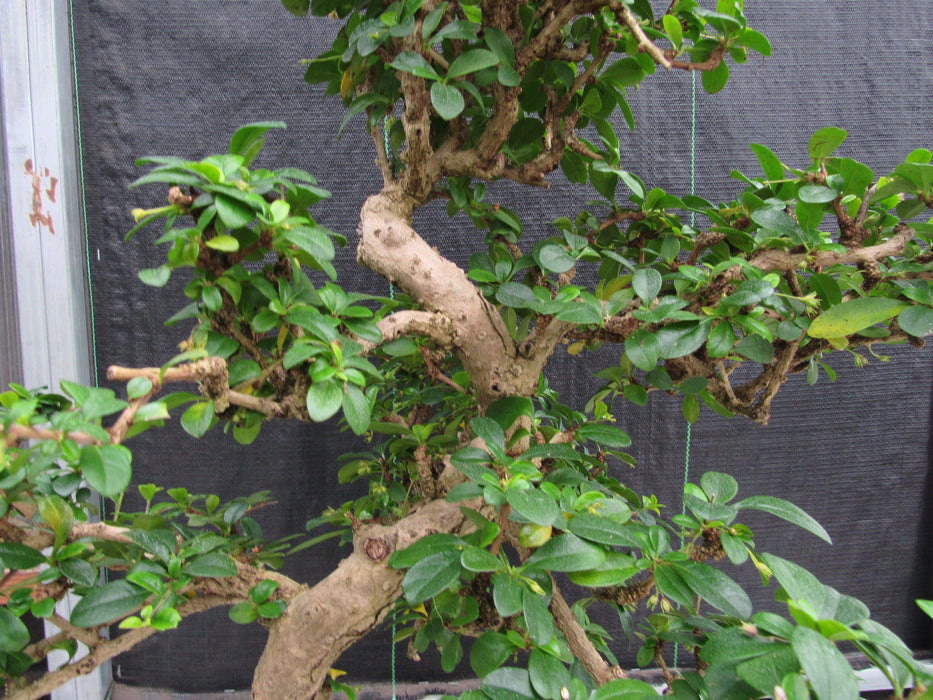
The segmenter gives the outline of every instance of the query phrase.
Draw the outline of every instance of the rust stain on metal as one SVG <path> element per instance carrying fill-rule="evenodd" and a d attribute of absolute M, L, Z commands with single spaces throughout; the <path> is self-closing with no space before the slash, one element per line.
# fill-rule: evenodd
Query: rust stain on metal
<path fill-rule="evenodd" d="M 24 164 L 26 174 L 30 176 L 32 181 L 32 211 L 29 216 L 31 224 L 35 227 L 44 226 L 54 235 L 54 223 L 48 210 L 43 211 L 43 191 L 50 203 L 55 203 L 56 189 L 59 179 L 52 176 L 48 168 L 35 168 L 32 159 L 27 159 Z M 48 186 L 43 190 L 43 180 L 48 180 Z"/>

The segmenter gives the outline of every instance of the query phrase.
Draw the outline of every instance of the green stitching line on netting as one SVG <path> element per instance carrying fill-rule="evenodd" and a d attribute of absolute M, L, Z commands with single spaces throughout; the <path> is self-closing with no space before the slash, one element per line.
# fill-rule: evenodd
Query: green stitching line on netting
<path fill-rule="evenodd" d="M 696 72 L 691 72 L 691 127 L 690 150 L 690 194 L 695 196 L 696 152 Z M 692 424 L 687 420 L 686 430 L 683 489 L 685 489 L 689 479 L 690 448 L 692 432 Z M 673 662 L 674 668 L 678 667 L 679 652 L 680 644 L 674 644 Z M 691 212 L 691 227 L 695 227 L 695 212 Z M 682 514 L 686 514 L 686 505 L 682 498 Z M 681 536 L 681 547 L 685 542 Z"/>
<path fill-rule="evenodd" d="M 78 77 L 73 0 L 69 0 L 69 25 L 71 37 L 72 61 L 74 78 L 76 135 L 78 151 L 78 166 L 82 222 L 85 240 L 85 249 L 91 347 L 91 369 L 93 373 L 94 387 L 99 385 L 96 329 L 95 324 L 93 287 L 91 277 L 91 264 L 87 214 L 84 157 L 83 142 L 80 113 L 80 100 L 78 86 Z"/>

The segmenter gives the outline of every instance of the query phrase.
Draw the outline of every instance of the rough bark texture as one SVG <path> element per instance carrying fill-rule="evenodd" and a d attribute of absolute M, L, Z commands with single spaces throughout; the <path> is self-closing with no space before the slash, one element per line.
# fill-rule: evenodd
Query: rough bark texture
<path fill-rule="evenodd" d="M 252 696 L 258 700 L 307 700 L 317 695 L 326 681 L 328 671 L 347 648 L 371 631 L 384 619 L 401 593 L 401 583 L 405 573 L 389 567 L 388 560 L 393 552 L 404 548 L 428 534 L 459 531 L 465 522 L 458 504 L 432 500 L 392 526 L 368 525 L 359 529 L 354 538 L 354 551 L 324 580 L 295 597 L 282 617 L 270 624 L 269 640 L 255 672 Z"/>

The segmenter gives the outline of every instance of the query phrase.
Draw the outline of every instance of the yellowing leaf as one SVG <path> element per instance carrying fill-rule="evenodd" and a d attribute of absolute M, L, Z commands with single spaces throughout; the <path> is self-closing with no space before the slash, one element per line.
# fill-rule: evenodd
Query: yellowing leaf
<path fill-rule="evenodd" d="M 346 674 L 347 672 L 340 670 L 335 669 L 330 667 L 328 674 L 333 681 Z"/>
<path fill-rule="evenodd" d="M 833 339 L 845 337 L 895 316 L 909 305 L 903 301 L 882 297 L 864 297 L 850 300 L 831 307 L 814 319 L 808 330 L 808 335 L 815 338 Z"/>

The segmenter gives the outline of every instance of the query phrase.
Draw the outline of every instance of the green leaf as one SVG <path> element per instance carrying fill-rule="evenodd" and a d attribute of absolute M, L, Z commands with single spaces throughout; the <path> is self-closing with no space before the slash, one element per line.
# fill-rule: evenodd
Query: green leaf
<path fill-rule="evenodd" d="M 768 147 L 755 143 L 751 143 L 750 148 L 756 156 L 762 168 L 766 180 L 773 181 L 782 179 L 784 175 L 784 167 L 776 155 Z"/>
<path fill-rule="evenodd" d="M 899 300 L 882 297 L 864 297 L 850 300 L 831 307 L 812 320 L 807 332 L 809 336 L 816 338 L 842 338 L 898 315 L 909 304 Z"/>
<path fill-rule="evenodd" d="M 568 527 L 574 534 L 587 540 L 611 546 L 617 546 L 635 548 L 642 548 L 645 542 L 639 537 L 637 527 L 625 524 L 609 518 L 589 513 L 581 513 L 571 518 L 568 523 Z"/>
<path fill-rule="evenodd" d="M 28 629 L 21 619 L 13 614 L 5 607 L 0 607 L 0 652 L 14 653 L 19 651 L 25 647 L 30 641 L 30 634 Z"/>
<path fill-rule="evenodd" d="M 286 129 L 286 123 L 279 121 L 267 121 L 248 124 L 241 127 L 231 137 L 229 148 L 229 154 L 244 156 L 244 164 L 248 165 L 259 150 L 263 144 L 265 134 L 271 129 Z M 308 12 L 309 0 L 283 0 L 283 4 L 291 13 L 302 16 Z"/>
<path fill-rule="evenodd" d="M 131 452 L 126 448 L 119 445 L 105 445 L 101 446 L 87 445 L 81 448 L 81 455 L 79 466 L 83 475 L 87 480 L 91 487 L 105 497 L 115 498 L 128 487 L 132 476 L 131 459 Z"/>
<path fill-rule="evenodd" d="M 765 696 L 771 696 L 776 686 L 780 686 L 783 678 L 790 673 L 799 673 L 800 664 L 794 651 L 789 645 L 775 643 L 767 653 L 736 665 L 736 674 Z"/>
<path fill-rule="evenodd" d="M 571 676 L 565 665 L 557 658 L 534 647 L 528 657 L 528 670 L 532 686 L 540 697 L 553 699 L 560 698 L 563 690 L 571 686 Z"/>
<path fill-rule="evenodd" d="M 521 489 L 515 486 L 509 486 L 505 491 L 506 499 L 515 511 L 531 522 L 544 526 L 553 525 L 560 515 L 560 510 L 554 499 L 542 490 L 534 488 Z"/>
<path fill-rule="evenodd" d="M 499 423 L 488 417 L 483 416 L 475 418 L 470 421 L 470 428 L 473 435 L 482 439 L 488 451 L 500 459 L 505 456 L 505 434 L 502 427 Z"/>
<path fill-rule="evenodd" d="M 411 73 L 421 78 L 436 81 L 441 80 L 441 77 L 431 65 L 426 58 L 419 54 L 414 52 L 402 52 L 389 64 L 395 69 Z"/>
<path fill-rule="evenodd" d="M 159 288 L 164 287 L 170 278 L 172 270 L 168 265 L 164 264 L 154 268 L 140 270 L 137 274 L 140 280 L 146 285 Z"/>
<path fill-rule="evenodd" d="M 198 438 L 202 437 L 212 425 L 215 419 L 213 409 L 213 404 L 208 401 L 201 401 L 193 404 L 187 408 L 180 419 L 183 429 L 192 436 Z"/>
<path fill-rule="evenodd" d="M 398 550 L 391 555 L 389 562 L 391 566 L 398 569 L 411 567 L 420 561 L 434 554 L 442 552 L 455 552 L 459 558 L 459 552 L 466 544 L 462 539 L 451 534 L 443 533 L 437 533 L 424 537 L 402 550 Z"/>
<path fill-rule="evenodd" d="M 470 656 L 471 667 L 476 675 L 480 677 L 486 676 L 499 667 L 515 651 L 515 647 L 505 634 L 492 631 L 486 631 L 473 643 Z"/>
<path fill-rule="evenodd" d="M 247 204 L 239 200 L 223 194 L 216 194 L 214 200 L 218 215 L 223 223 L 229 228 L 234 229 L 248 226 L 255 218 L 256 212 Z"/>
<path fill-rule="evenodd" d="M 585 423 L 578 428 L 576 432 L 577 437 L 583 439 L 588 439 L 605 446 L 616 448 L 625 448 L 630 446 L 632 441 L 628 434 L 616 426 L 596 423 Z"/>
<path fill-rule="evenodd" d="M 528 286 L 517 282 L 509 282 L 503 283 L 496 292 L 496 300 L 503 305 L 516 308 L 534 308 L 541 302 L 538 298 Z"/>
<path fill-rule="evenodd" d="M 824 273 L 815 273 L 808 279 L 810 289 L 818 295 L 822 303 L 823 310 L 842 303 L 842 292 L 836 279 L 829 275 Z"/>
<path fill-rule="evenodd" d="M 662 277 L 659 271 L 652 268 L 641 268 L 635 271 L 632 280 L 632 286 L 634 290 L 643 303 L 643 304 L 648 305 L 656 298 L 662 287 Z"/>
<path fill-rule="evenodd" d="M 46 557 L 39 551 L 26 545 L 15 542 L 10 542 L 0 541 L 0 571 L 4 568 L 12 570 L 27 570 L 35 568 L 46 561 Z"/>
<path fill-rule="evenodd" d="M 456 550 L 444 550 L 428 556 L 415 564 L 409 569 L 404 578 L 402 584 L 403 591 L 409 604 L 413 605 L 433 597 L 445 590 L 459 579 L 461 569 L 460 552 Z"/>
<path fill-rule="evenodd" d="M 67 559 L 58 563 L 59 568 L 66 577 L 77 584 L 83 586 L 95 586 L 98 582 L 98 569 L 85 560 L 76 558 Z"/>
<path fill-rule="evenodd" d="M 703 562 L 686 561 L 688 562 L 677 562 L 675 566 L 678 572 L 693 591 L 711 605 L 729 615 L 743 619 L 750 617 L 752 613 L 752 604 L 747 594 L 736 582 L 723 572 Z"/>
<path fill-rule="evenodd" d="M 597 568 L 605 561 L 606 555 L 603 549 L 572 534 L 564 534 L 551 539 L 533 553 L 525 563 L 526 568 L 534 570 L 561 571 L 579 571 Z"/>
<path fill-rule="evenodd" d="M 753 509 L 763 511 L 783 519 L 804 529 L 830 544 L 832 543 L 831 538 L 822 526 L 811 516 L 795 505 L 783 499 L 770 496 L 753 496 L 733 504 L 738 508 Z"/>
<path fill-rule="evenodd" d="M 533 700 L 535 695 L 531 685 L 528 671 L 524 669 L 511 667 L 498 668 L 486 675 L 482 682 L 482 691 L 492 700 Z"/>
<path fill-rule="evenodd" d="M 508 617 L 516 614 L 522 610 L 522 596 L 523 586 L 517 582 L 518 581 L 507 573 L 498 573 L 492 577 L 493 591 L 493 599 L 497 612 L 503 617 Z"/>
<path fill-rule="evenodd" d="M 499 558 L 487 550 L 477 547 L 470 547 L 463 550 L 461 554 L 461 564 L 464 569 L 475 572 L 496 572 L 506 567 Z"/>
<path fill-rule="evenodd" d="M 124 580 L 118 580 L 90 589 L 75 606 L 72 612 L 70 620 L 71 624 L 80 627 L 95 627 L 104 625 L 130 614 L 145 602 L 149 596 L 149 592 L 136 587 Z"/>
<path fill-rule="evenodd" d="M 691 354 L 701 347 L 708 337 L 711 325 L 709 321 L 696 322 L 690 321 L 673 323 L 662 328 L 655 334 L 661 347 L 661 358 L 670 359 Z"/>
<path fill-rule="evenodd" d="M 805 185 L 798 190 L 798 200 L 806 203 L 821 204 L 830 202 L 840 195 L 836 190 L 820 185 Z"/>
<path fill-rule="evenodd" d="M 528 588 L 523 588 L 523 614 L 528 632 L 533 643 L 539 646 L 547 644 L 554 635 L 553 622 L 546 598 Z"/>
<path fill-rule="evenodd" d="M 532 418 L 534 414 L 534 405 L 529 397 L 509 396 L 495 401 L 486 408 L 485 416 L 494 420 L 505 430 L 511 429 L 516 420 L 522 417 Z"/>
<path fill-rule="evenodd" d="M 811 687 L 819 700 L 856 700 L 859 696 L 859 689 L 855 674 L 843 655 L 834 644 L 819 633 L 806 627 L 796 627 L 791 637 L 791 645 L 799 660 L 801 667 L 809 680 Z"/>
<path fill-rule="evenodd" d="M 371 420 L 371 409 L 369 400 L 360 388 L 348 383 L 342 399 L 342 406 L 345 418 L 352 431 L 357 435 L 364 435 L 369 428 Z"/>
<path fill-rule="evenodd" d="M 186 563 L 182 570 L 184 574 L 196 577 L 213 578 L 219 578 L 237 575 L 237 571 L 235 563 L 228 554 L 220 551 L 212 551 L 193 558 Z"/>
<path fill-rule="evenodd" d="M 738 354 L 752 361 L 768 365 L 774 358 L 774 349 L 772 343 L 766 339 L 758 335 L 749 335 L 742 338 L 734 347 L 734 351 Z"/>
<path fill-rule="evenodd" d="M 933 308 L 915 305 L 906 308 L 899 312 L 898 317 L 898 323 L 901 329 L 910 335 L 917 337 L 923 337 L 933 333 Z"/>
<path fill-rule="evenodd" d="M 248 624 L 254 622 L 258 617 L 258 611 L 254 604 L 247 602 L 242 602 L 232 606 L 228 612 L 229 618 L 234 622 L 238 624 Z"/>
<path fill-rule="evenodd" d="M 738 484 L 734 477 L 728 474 L 719 472 L 707 472 L 702 475 L 700 483 L 702 490 L 709 496 L 711 501 L 720 504 L 725 504 L 737 495 L 738 491 Z"/>
<path fill-rule="evenodd" d="M 218 235 L 206 241 L 205 245 L 210 248 L 224 252 L 234 252 L 239 250 L 239 241 L 235 237 L 228 235 Z"/>
<path fill-rule="evenodd" d="M 727 63 L 723 59 L 715 69 L 702 72 L 702 83 L 705 91 L 710 94 L 713 94 L 721 91 L 728 81 L 729 75 L 729 69 Z"/>
<path fill-rule="evenodd" d="M 817 164 L 832 154 L 842 143 L 845 140 L 847 133 L 844 129 L 833 127 L 825 127 L 815 132 L 811 138 L 809 145 L 809 154 L 812 160 Z"/>
<path fill-rule="evenodd" d="M 628 87 L 636 85 L 645 77 L 645 71 L 641 63 L 634 57 L 629 56 L 621 59 L 607 67 L 600 76 L 600 79 L 608 80 L 618 87 Z"/>
<path fill-rule="evenodd" d="M 648 698 L 658 698 L 659 694 L 653 687 L 644 681 L 630 678 L 611 680 L 599 687 L 592 696 L 590 700 L 640 700 Z"/>
<path fill-rule="evenodd" d="M 499 59 L 493 52 L 486 49 L 476 48 L 464 52 L 452 61 L 447 71 L 446 77 L 448 80 L 482 70 L 495 65 L 499 63 Z"/>
<path fill-rule="evenodd" d="M 752 29 L 746 28 L 735 40 L 735 45 L 742 46 L 754 51 L 765 57 L 771 56 L 772 52 L 772 48 L 769 40 L 765 35 Z"/>
<path fill-rule="evenodd" d="M 680 49 L 683 41 L 683 29 L 680 21 L 673 15 L 667 14 L 662 19 L 663 26 L 666 33 L 670 39 L 675 49 Z"/>
<path fill-rule="evenodd" d="M 720 305 L 742 307 L 756 304 L 771 297 L 775 290 L 772 284 L 762 279 L 751 278 L 743 281 L 736 288 L 734 292 L 720 301 Z"/>
<path fill-rule="evenodd" d="M 707 343 L 707 351 L 711 357 L 723 357 L 730 352 L 737 338 L 735 331 L 731 323 L 727 320 L 723 320 L 718 323 L 711 329 Z"/>
<path fill-rule="evenodd" d="M 764 229 L 775 233 L 786 238 L 794 245 L 800 245 L 804 243 L 805 233 L 796 220 L 782 209 L 771 207 L 764 207 L 751 212 L 751 219 Z"/>
<path fill-rule="evenodd" d="M 455 118 L 461 114 L 465 107 L 465 102 L 462 93 L 456 87 L 438 82 L 432 84 L 430 92 L 432 104 L 441 118 L 448 121 Z"/>
<path fill-rule="evenodd" d="M 625 339 L 625 354 L 634 365 L 639 369 L 647 372 L 653 370 L 662 356 L 662 348 L 657 335 L 645 329 L 638 329 Z"/>
<path fill-rule="evenodd" d="M 306 399 L 306 407 L 310 417 L 317 422 L 322 422 L 330 418 L 339 411 L 343 403 L 343 387 L 335 380 L 317 381 L 308 389 Z"/>
<path fill-rule="evenodd" d="M 576 259 L 562 246 L 551 243 L 540 247 L 536 252 L 535 259 L 539 266 L 546 272 L 550 272 L 560 274 L 568 271 L 572 269 L 576 263 Z"/>

